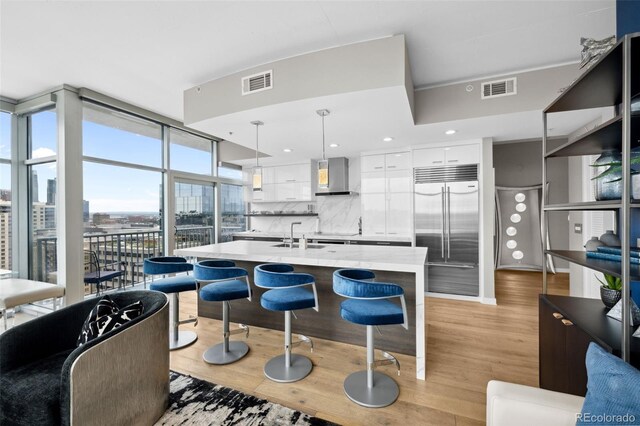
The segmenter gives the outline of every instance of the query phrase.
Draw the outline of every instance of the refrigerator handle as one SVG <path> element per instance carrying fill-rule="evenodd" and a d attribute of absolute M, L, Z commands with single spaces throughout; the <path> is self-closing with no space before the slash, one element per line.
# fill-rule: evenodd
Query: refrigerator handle
<path fill-rule="evenodd" d="M 450 248 L 451 228 L 450 207 L 450 187 L 447 186 L 447 206 L 446 210 L 447 218 L 447 259 L 451 258 L 450 257 Z"/>
<path fill-rule="evenodd" d="M 445 241 L 445 228 L 446 224 L 445 217 L 445 199 L 444 186 L 442 186 L 441 189 L 441 196 L 442 212 L 441 219 L 442 223 L 441 230 L 441 256 L 444 260 L 445 255 L 444 251 Z"/>

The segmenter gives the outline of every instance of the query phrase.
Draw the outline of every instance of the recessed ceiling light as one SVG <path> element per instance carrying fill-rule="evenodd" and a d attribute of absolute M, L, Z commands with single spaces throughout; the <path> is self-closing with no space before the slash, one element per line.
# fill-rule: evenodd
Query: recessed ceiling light
<path fill-rule="evenodd" d="M 387 137 L 383 138 L 383 141 L 386 142 L 390 142 L 394 140 L 394 138 L 392 137 Z"/>
<path fill-rule="evenodd" d="M 288 148 L 283 149 L 283 151 L 287 153 L 293 152 L 292 151 L 292 149 Z"/>
<path fill-rule="evenodd" d="M 451 129 L 444 132 L 446 133 L 444 134 L 448 135 L 452 135 L 456 133 L 456 130 Z"/>
<path fill-rule="evenodd" d="M 340 146 L 339 144 L 333 143 L 328 146 L 331 148 L 336 148 Z"/>

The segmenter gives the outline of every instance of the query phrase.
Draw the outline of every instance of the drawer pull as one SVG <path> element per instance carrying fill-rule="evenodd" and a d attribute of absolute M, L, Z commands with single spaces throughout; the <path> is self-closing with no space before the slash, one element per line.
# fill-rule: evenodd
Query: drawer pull
<path fill-rule="evenodd" d="M 562 323 L 566 326 L 572 326 L 574 325 L 570 320 L 566 319 L 561 319 Z"/>
<path fill-rule="evenodd" d="M 562 314 L 555 312 L 554 314 L 553 312 L 553 317 L 557 319 L 561 319 L 564 318 Z"/>
<path fill-rule="evenodd" d="M 441 161 L 432 161 L 432 164 L 440 164 L 443 162 Z"/>
<path fill-rule="evenodd" d="M 373 168 L 375 169 L 381 169 L 384 167 L 380 166 L 376 166 L 376 167 Z"/>

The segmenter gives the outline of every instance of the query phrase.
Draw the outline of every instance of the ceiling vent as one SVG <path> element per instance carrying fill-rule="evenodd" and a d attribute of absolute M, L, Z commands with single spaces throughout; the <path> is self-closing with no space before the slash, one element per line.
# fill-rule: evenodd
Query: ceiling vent
<path fill-rule="evenodd" d="M 517 92 L 517 79 L 515 78 L 511 78 L 482 83 L 481 99 L 487 99 L 505 96 L 515 95 Z"/>
<path fill-rule="evenodd" d="M 272 70 L 268 70 L 260 73 L 248 76 L 242 78 L 242 95 L 245 95 L 270 89 L 272 89 L 272 85 L 273 81 L 272 76 Z"/>

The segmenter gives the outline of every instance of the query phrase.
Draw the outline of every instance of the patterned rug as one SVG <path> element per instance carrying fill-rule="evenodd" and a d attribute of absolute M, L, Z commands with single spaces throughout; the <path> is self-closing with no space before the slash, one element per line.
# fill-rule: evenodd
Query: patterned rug
<path fill-rule="evenodd" d="M 169 407 L 163 416 L 155 425 L 228 425 L 241 426 L 274 425 L 292 425 L 329 426 L 335 424 L 265 400 L 225 387 L 171 371 Z"/>

